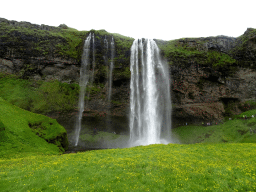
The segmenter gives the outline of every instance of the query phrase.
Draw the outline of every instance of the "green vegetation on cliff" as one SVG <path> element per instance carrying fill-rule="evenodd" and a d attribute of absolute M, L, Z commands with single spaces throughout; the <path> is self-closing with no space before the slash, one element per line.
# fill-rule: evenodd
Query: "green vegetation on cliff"
<path fill-rule="evenodd" d="M 0 158 L 22 157 L 27 155 L 50 154 L 58 154 L 62 152 L 68 148 L 68 143 L 66 130 L 61 126 L 57 122 L 57 121 L 48 117 L 30 112 L 22 109 L 9 103 L 0 97 Z"/>
<path fill-rule="evenodd" d="M 69 111 L 74 109 L 77 105 L 78 98 L 79 92 L 79 84 L 72 84 L 62 83 L 58 81 L 49 81 L 51 82 L 19 79 L 18 76 L 12 75 L 0 74 L 0 96 L 10 103 L 30 111 L 43 114 L 54 111 Z"/>
<path fill-rule="evenodd" d="M 86 35 L 87 35 L 88 31 L 78 31 L 70 28 L 64 29 L 56 27 L 51 27 L 51 30 L 44 30 L 39 28 L 32 25 L 24 27 L 19 25 L 15 26 L 9 24 L 5 22 L 0 22 L 0 31 L 3 31 L 0 35 L 0 39 L 9 50 L 15 49 L 15 57 L 25 57 L 34 56 L 41 57 L 39 56 L 54 57 L 61 57 L 68 58 L 68 57 L 80 60 L 82 47 L 82 42 Z"/>
<path fill-rule="evenodd" d="M 231 51 L 231 53 L 238 61 L 239 66 L 242 66 L 255 69 L 256 67 L 256 48 L 255 50 L 256 44 L 255 46 L 256 40 L 256 29 L 250 28 L 248 28 L 243 35 L 239 36 L 236 41 L 234 48 Z"/>
<path fill-rule="evenodd" d="M 60 57 L 66 59 L 75 59 L 77 63 L 81 61 L 81 56 L 83 48 L 84 41 L 89 34 L 89 33 L 93 33 L 95 35 L 96 53 L 96 63 L 100 63 L 103 64 L 102 51 L 105 35 L 110 43 L 113 35 L 116 49 L 115 59 L 117 66 L 125 65 L 129 65 L 129 54 L 130 48 L 134 39 L 129 37 L 126 37 L 116 33 L 110 33 L 104 30 L 79 31 L 75 29 L 67 27 L 62 27 L 62 25 L 59 27 L 49 27 L 49 29 L 42 29 L 38 26 L 32 24 L 28 24 L 24 26 L 22 24 L 12 25 L 8 23 L 8 20 L 2 20 L 0 23 L 0 36 L 1 44 L 5 49 L 0 50 L 0 55 L 4 55 L 6 50 L 10 51 L 10 54 L 14 54 L 16 58 L 18 57 L 23 58 L 27 58 L 32 56 L 37 57 Z"/>
<path fill-rule="evenodd" d="M 43 80 L 45 75 L 42 75 L 40 66 L 43 68 L 47 65 L 53 65 L 61 63 L 67 64 L 78 65 L 81 63 L 81 58 L 85 39 L 86 39 L 89 33 L 94 34 L 95 60 L 95 83 L 100 84 L 105 83 L 107 78 L 107 70 L 101 70 L 110 64 L 111 56 L 110 43 L 113 37 L 115 46 L 114 59 L 113 79 L 129 79 L 130 75 L 129 71 L 127 73 L 127 67 L 129 70 L 130 59 L 130 48 L 134 40 L 133 38 L 128 37 L 115 33 L 110 33 L 104 30 L 79 31 L 62 24 L 58 27 L 31 24 L 27 22 L 20 22 L 10 21 L 0 18 L 0 59 L 3 58 L 9 61 L 15 58 L 19 64 L 18 68 L 15 64 L 12 70 L 25 79 L 32 75 L 36 74 L 41 76 Z M 45 107 L 44 111 L 50 107 L 59 110 L 57 105 L 48 103 L 50 104 Z M 104 44 L 104 39 L 107 39 L 108 43 L 108 51 L 106 51 Z M 39 107 L 40 109 L 43 104 L 35 104 L 35 113 Z M 55 94 L 53 91 L 48 92 L 48 98 Z M 42 93 L 38 98 L 38 100 L 42 100 L 43 96 Z M 90 55 L 90 63 L 92 63 L 92 52 Z M 72 97 L 71 101 L 72 105 L 75 97 Z M 54 91 L 58 93 L 57 88 L 57 84 Z M 64 108 L 70 109 L 70 105 Z"/>
<path fill-rule="evenodd" d="M 237 45 L 232 51 L 234 52 L 239 50 L 241 51 L 245 49 L 247 48 L 245 47 L 247 47 L 250 40 L 255 40 L 256 36 L 256 29 L 250 28 L 248 28 L 246 32 L 242 35 L 237 38 Z"/>
<path fill-rule="evenodd" d="M 208 66 L 215 68 L 220 67 L 220 68 L 232 65 L 236 63 L 236 60 L 229 55 L 225 53 L 215 50 L 207 50 L 205 47 L 206 40 L 201 40 L 200 38 L 196 39 L 191 38 L 187 39 L 182 39 L 172 40 L 165 42 L 158 40 L 156 40 L 160 49 L 162 50 L 164 57 L 168 60 L 169 64 L 175 64 L 175 65 L 184 67 L 190 63 L 198 64 Z"/>
<path fill-rule="evenodd" d="M 236 60 L 231 57 L 228 55 L 227 54 L 216 51 L 208 51 L 207 54 L 207 63 L 211 64 L 213 68 L 214 67 L 224 67 L 230 65 L 235 64 Z"/>

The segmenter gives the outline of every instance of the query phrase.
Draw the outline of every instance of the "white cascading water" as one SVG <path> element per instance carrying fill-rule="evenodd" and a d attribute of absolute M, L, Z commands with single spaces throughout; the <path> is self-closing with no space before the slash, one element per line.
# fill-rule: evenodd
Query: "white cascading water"
<path fill-rule="evenodd" d="M 169 71 L 167 62 L 161 60 L 158 46 L 156 45 L 155 41 L 148 39 L 146 40 L 142 39 L 134 40 L 131 50 L 130 69 L 131 73 L 130 90 L 130 120 L 129 124 L 130 128 L 130 146 L 145 145 L 160 143 L 166 144 L 171 142 L 171 106 L 170 83 Z"/>
<path fill-rule="evenodd" d="M 112 75 L 114 64 L 114 53 L 115 51 L 114 40 L 112 36 L 111 46 L 110 44 L 111 52 L 111 60 L 110 65 L 109 76 L 108 91 L 108 101 L 112 100 L 111 99 L 112 87 Z"/>
<path fill-rule="evenodd" d="M 109 71 L 107 65 L 108 67 L 108 42 L 106 38 L 106 34 L 105 36 L 104 43 L 104 56 L 103 54 L 104 63 L 106 67 L 107 80 L 106 85 L 107 90 L 110 88 L 108 87 L 109 85 L 108 81 L 109 79 Z"/>
<path fill-rule="evenodd" d="M 84 99 L 86 88 L 89 78 L 89 68 L 88 70 L 89 62 L 90 44 L 91 36 L 91 32 L 88 37 L 86 39 L 84 44 L 81 62 L 80 75 L 80 79 L 79 83 L 80 89 L 79 97 L 78 110 L 79 110 L 78 117 L 76 121 L 75 141 L 75 146 L 77 146 L 79 141 L 79 137 L 81 129 L 81 126 L 82 114 L 84 110 Z"/>
<path fill-rule="evenodd" d="M 95 63 L 95 49 L 94 38 L 94 34 L 92 34 L 92 38 L 93 44 L 92 43 L 93 47 L 93 56 L 92 67 L 91 71 L 93 72 L 89 75 L 89 81 L 90 87 L 93 86 L 94 78 Z M 88 108 L 88 103 L 90 95 L 90 88 L 87 95 L 86 105 Z"/>
<path fill-rule="evenodd" d="M 94 80 L 94 76 L 95 64 L 95 45 L 94 40 L 95 42 L 94 35 L 95 34 L 92 35 L 93 39 L 93 59 L 92 72 L 92 84 Z"/>

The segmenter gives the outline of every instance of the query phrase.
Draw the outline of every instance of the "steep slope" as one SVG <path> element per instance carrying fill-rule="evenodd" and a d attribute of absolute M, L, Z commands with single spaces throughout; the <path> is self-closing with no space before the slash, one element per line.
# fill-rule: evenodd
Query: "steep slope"
<path fill-rule="evenodd" d="M 40 154 L 57 154 L 63 151 L 68 148 L 68 143 L 66 131 L 63 127 L 58 124 L 57 121 L 45 116 L 29 112 L 11 104 L 0 98 L 0 157 L 7 158 L 17 156 L 22 156 L 27 153 Z"/>

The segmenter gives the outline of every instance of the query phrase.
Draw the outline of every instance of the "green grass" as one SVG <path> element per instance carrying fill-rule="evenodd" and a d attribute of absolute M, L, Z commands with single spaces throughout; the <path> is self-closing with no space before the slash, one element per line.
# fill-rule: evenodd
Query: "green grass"
<path fill-rule="evenodd" d="M 251 116 L 256 114 L 256 110 L 247 111 L 237 116 L 232 120 L 226 121 L 222 124 L 211 126 L 184 126 L 172 130 L 173 134 L 184 144 L 153 145 L 132 148 L 104 150 L 60 155 L 64 150 L 60 140 L 53 141 L 55 138 L 66 133 L 65 129 L 54 120 L 44 116 L 32 113 L 18 107 L 20 106 L 25 108 L 31 106 L 32 111 L 38 109 L 44 111 L 57 109 L 65 102 L 72 99 L 72 93 L 79 93 L 77 85 L 62 84 L 56 81 L 50 82 L 34 82 L 19 79 L 14 76 L 0 77 L 0 93 L 9 103 L 0 97 L 0 185 L 1 191 L 206 191 L 256 191 L 256 134 L 250 134 L 250 128 L 255 129 L 256 117 L 243 120 L 243 115 Z M 110 143 L 124 141 L 129 138 L 120 135 L 100 131 L 95 135 L 85 133 L 81 135 L 81 140 L 93 143 L 102 142 L 102 138 Z M 100 88 L 91 87 L 90 91 L 95 94 L 99 92 Z"/>
<path fill-rule="evenodd" d="M 58 154 L 64 151 L 64 148 L 67 149 L 68 143 L 65 129 L 57 123 L 57 121 L 48 117 L 30 112 L 22 109 L 7 102 L 0 97 L 0 128 L 1 126 L 0 133 L 0 158 L 22 157 L 27 155 L 44 154 Z"/>
<path fill-rule="evenodd" d="M 251 117 L 251 116 L 256 114 L 256 109 L 252 110 L 250 110 L 242 113 L 236 116 L 236 118 L 243 118 L 243 115 L 246 115 L 247 117 Z M 252 119 L 250 120 L 254 122 L 254 118 L 250 118 Z M 247 122 L 249 121 L 244 121 Z"/>
<path fill-rule="evenodd" d="M 0 160 L 0 184 L 2 191 L 108 191 L 194 191 L 256 191 L 256 144 L 197 144 L 185 145 L 173 144 L 163 145 L 159 144 L 140 147 L 92 151 L 74 154 L 67 154 L 59 156 L 54 155 L 48 156 L 35 156 L 6 160 Z"/>
<path fill-rule="evenodd" d="M 251 110 L 241 114 L 237 116 L 232 120 L 228 120 L 221 124 L 209 126 L 195 126 L 191 125 L 179 127 L 172 130 L 174 137 L 177 137 L 181 143 L 189 144 L 196 143 L 256 143 L 256 134 L 250 134 L 250 128 L 255 129 L 256 122 L 256 118 L 249 118 L 246 120 L 241 119 L 243 115 L 247 115 L 249 117 L 256 114 L 256 110 Z"/>
<path fill-rule="evenodd" d="M 2 191 L 125 191 L 239 191 L 256 191 L 256 150 L 255 135 L 249 134 L 248 129 L 255 126 L 256 122 L 255 118 L 245 120 L 240 119 L 244 114 L 248 116 L 255 114 L 256 110 L 248 111 L 238 116 L 233 120 L 227 121 L 219 125 L 203 127 L 199 126 L 184 126 L 173 130 L 174 135 L 179 135 L 180 142 L 187 143 L 203 142 L 195 144 L 171 144 L 165 145 L 161 144 L 120 149 L 111 149 L 60 155 L 60 151 L 56 145 L 49 144 L 42 138 L 36 136 L 36 132 L 29 128 L 28 123 L 35 124 L 35 129 L 42 126 L 37 124 L 40 120 L 44 122 L 44 127 L 49 127 L 49 134 L 54 134 L 57 128 L 61 128 L 55 121 L 41 115 L 37 115 L 14 106 L 0 98 L 0 134 L 1 138 L 0 147 L 0 185 Z M 97 142 L 103 137 L 108 140 L 124 139 L 117 135 L 103 132 L 99 132 L 94 136 L 86 134 L 81 135 L 81 140 Z"/>

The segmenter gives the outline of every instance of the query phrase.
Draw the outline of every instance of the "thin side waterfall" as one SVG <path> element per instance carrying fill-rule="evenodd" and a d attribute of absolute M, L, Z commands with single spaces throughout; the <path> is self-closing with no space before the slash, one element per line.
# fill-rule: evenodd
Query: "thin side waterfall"
<path fill-rule="evenodd" d="M 94 78 L 95 63 L 95 49 L 94 38 L 94 34 L 92 34 L 92 38 L 93 44 L 92 42 L 93 50 L 93 56 L 92 67 L 91 71 L 92 71 L 90 75 L 89 76 L 89 83 L 90 87 L 93 86 Z M 87 95 L 86 105 L 88 108 L 88 103 L 90 95 L 90 88 Z"/>
<path fill-rule="evenodd" d="M 167 143 L 171 142 L 171 106 L 170 83 L 169 71 L 167 63 L 161 59 L 159 49 L 154 41 L 149 39 L 139 39 L 134 41 L 131 50 L 130 69 L 131 73 L 130 90 L 130 120 L 129 124 L 130 128 L 130 146 L 142 145 L 146 145 L 160 143 Z"/>
<path fill-rule="evenodd" d="M 106 67 L 107 79 L 108 81 L 109 77 L 108 64 L 108 42 L 106 38 L 106 37 L 105 35 L 104 44 L 104 57 L 103 55 L 104 59 L 104 62 Z M 107 80 L 106 84 L 106 88 L 108 91 L 109 87 L 108 89 L 108 84 L 109 84 Z"/>
<path fill-rule="evenodd" d="M 95 63 L 95 45 L 94 40 L 95 42 L 94 35 L 95 34 L 92 35 L 93 39 L 93 61 L 92 65 L 93 63 L 92 68 L 92 84 L 94 81 L 94 77 Z"/>
<path fill-rule="evenodd" d="M 111 60 L 110 64 L 109 77 L 108 92 L 108 100 L 110 103 L 112 91 L 112 75 L 114 64 L 114 55 L 115 49 L 114 40 L 112 36 L 111 47 L 110 45 L 111 53 Z"/>
<path fill-rule="evenodd" d="M 75 146 L 77 146 L 79 141 L 79 137 L 81 129 L 81 126 L 82 114 L 84 110 L 84 100 L 86 88 L 89 78 L 89 68 L 88 70 L 89 62 L 90 44 L 91 36 L 91 32 L 88 37 L 86 39 L 84 44 L 82 58 L 81 62 L 80 75 L 80 79 L 79 84 L 80 88 L 79 99 L 78 107 L 79 111 L 78 116 L 76 123 L 75 134 Z"/>

